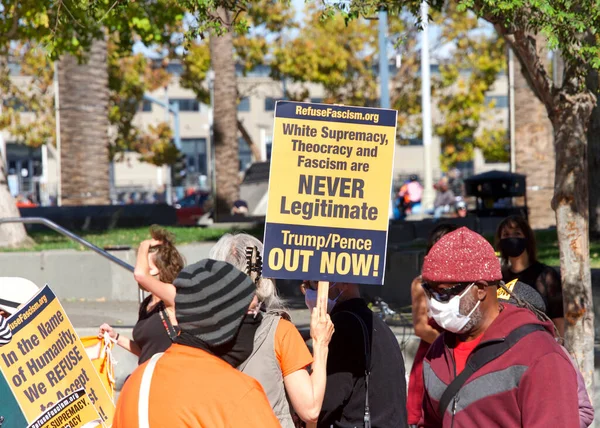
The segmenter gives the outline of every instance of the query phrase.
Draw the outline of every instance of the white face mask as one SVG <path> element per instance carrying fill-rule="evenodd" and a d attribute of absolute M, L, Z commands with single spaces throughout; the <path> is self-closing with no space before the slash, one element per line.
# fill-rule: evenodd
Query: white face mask
<path fill-rule="evenodd" d="M 310 288 L 305 288 L 305 303 L 311 313 L 317 304 L 317 300 L 318 294 L 317 290 L 314 290 Z M 342 293 L 341 291 L 340 294 L 333 300 L 328 298 L 327 307 L 327 312 L 330 314 Z M 329 288 L 331 289 L 337 283 L 332 283 Z"/>
<path fill-rule="evenodd" d="M 473 313 L 482 301 L 478 301 L 477 303 L 467 316 L 460 313 L 460 300 L 470 289 L 474 284 L 469 285 L 461 295 L 455 296 L 447 302 L 440 302 L 431 297 L 428 296 L 428 304 L 429 314 L 442 329 L 455 333 L 461 333 L 470 320 Z"/>

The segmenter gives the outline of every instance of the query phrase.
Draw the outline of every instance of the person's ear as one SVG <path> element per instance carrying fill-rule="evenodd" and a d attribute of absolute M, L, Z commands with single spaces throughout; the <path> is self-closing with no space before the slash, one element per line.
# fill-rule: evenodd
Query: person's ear
<path fill-rule="evenodd" d="M 477 288 L 477 296 L 480 301 L 482 301 L 486 298 L 488 290 L 488 286 L 489 284 L 485 281 L 477 281 L 475 284 Z"/>

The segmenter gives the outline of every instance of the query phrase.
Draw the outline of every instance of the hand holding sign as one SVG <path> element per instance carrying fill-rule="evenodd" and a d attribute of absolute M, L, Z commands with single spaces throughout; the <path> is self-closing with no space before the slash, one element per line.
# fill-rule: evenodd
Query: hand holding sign
<path fill-rule="evenodd" d="M 314 344 L 319 344 L 327 347 L 334 332 L 334 327 L 330 317 L 327 311 L 329 283 L 327 282 L 319 282 L 317 304 L 311 315 L 311 322 L 310 327 L 311 337 Z"/>

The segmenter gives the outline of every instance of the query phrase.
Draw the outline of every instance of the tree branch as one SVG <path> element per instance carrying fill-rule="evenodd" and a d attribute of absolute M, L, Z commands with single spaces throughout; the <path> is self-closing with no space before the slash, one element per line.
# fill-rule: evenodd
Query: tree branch
<path fill-rule="evenodd" d="M 535 94 L 546 107 L 550 116 L 554 115 L 554 103 L 555 87 L 551 77 L 548 72 L 538 51 L 535 36 L 532 34 L 527 34 L 521 30 L 512 34 L 504 34 L 506 40 L 513 49 L 521 64 L 527 70 L 524 74 Z M 503 27 L 496 25 L 497 29 L 501 32 Z"/>
<path fill-rule="evenodd" d="M 9 40 L 12 40 L 17 34 L 19 26 L 20 15 L 15 8 L 15 11 L 13 16 L 11 28 L 3 37 Z"/>
<path fill-rule="evenodd" d="M 523 28 L 528 28 L 528 24 L 526 21 L 510 25 L 502 20 L 502 17 L 494 15 L 490 13 L 482 13 L 481 5 L 476 5 L 473 10 L 484 19 L 492 24 L 498 33 L 505 38 L 506 42 L 510 45 L 521 64 L 527 71 L 524 75 L 536 95 L 545 106 L 551 119 L 554 115 L 554 105 L 555 87 L 552 79 L 547 70 L 537 49 L 536 34 L 531 33 L 521 30 Z M 523 12 L 521 15 L 521 20 L 525 20 L 530 14 Z"/>
<path fill-rule="evenodd" d="M 238 129 L 242 135 L 242 136 L 247 143 L 252 152 L 253 156 L 256 161 L 263 161 L 260 151 L 258 147 L 254 142 L 244 125 L 238 118 L 237 120 L 237 125 Z"/>

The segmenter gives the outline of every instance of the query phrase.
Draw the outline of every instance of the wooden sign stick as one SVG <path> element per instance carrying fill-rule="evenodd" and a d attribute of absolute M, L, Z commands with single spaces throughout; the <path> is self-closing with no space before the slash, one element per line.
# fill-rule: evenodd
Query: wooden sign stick
<path fill-rule="evenodd" d="M 319 281 L 318 285 L 317 304 L 318 318 L 320 322 L 325 322 L 326 318 L 328 302 L 328 297 L 330 285 L 329 281 Z"/>

